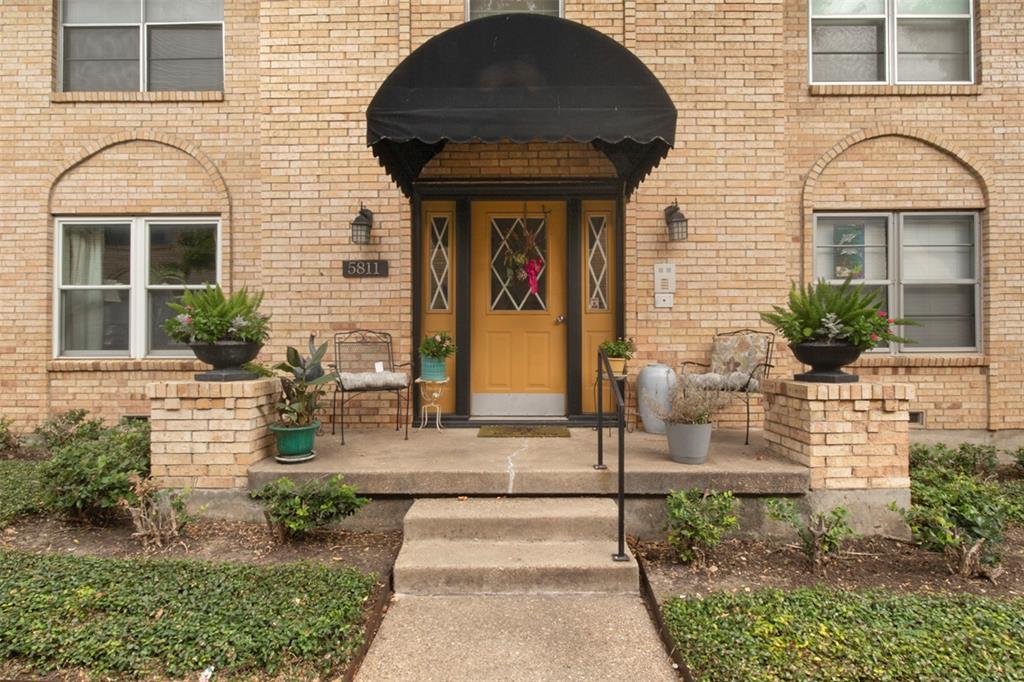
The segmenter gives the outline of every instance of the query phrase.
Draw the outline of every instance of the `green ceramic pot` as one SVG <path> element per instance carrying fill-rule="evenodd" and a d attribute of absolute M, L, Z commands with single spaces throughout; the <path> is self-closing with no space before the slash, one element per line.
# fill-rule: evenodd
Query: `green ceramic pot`
<path fill-rule="evenodd" d="M 442 381 L 446 378 L 445 359 L 433 358 L 421 355 L 421 371 L 420 378 L 426 381 Z"/>
<path fill-rule="evenodd" d="M 291 463 L 311 460 L 315 457 L 314 448 L 315 435 L 320 426 L 319 420 L 310 425 L 301 427 L 288 427 L 281 424 L 272 424 L 269 428 L 276 435 L 278 455 L 275 459 L 280 462 Z"/>

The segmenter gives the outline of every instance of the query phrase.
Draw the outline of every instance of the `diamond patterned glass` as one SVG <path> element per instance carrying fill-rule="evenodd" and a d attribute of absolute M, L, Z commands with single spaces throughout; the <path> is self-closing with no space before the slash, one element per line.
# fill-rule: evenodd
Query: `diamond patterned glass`
<path fill-rule="evenodd" d="M 447 311 L 450 307 L 450 266 L 449 245 L 450 233 L 449 229 L 450 223 L 448 216 L 432 216 L 430 220 L 431 229 L 430 238 L 430 260 L 429 264 L 430 278 L 430 290 L 429 306 L 430 310 Z"/>
<path fill-rule="evenodd" d="M 491 226 L 491 309 L 505 311 L 535 311 L 546 310 L 547 225 L 545 219 L 540 217 L 492 218 Z"/>
<path fill-rule="evenodd" d="M 588 276 L 588 310 L 595 311 L 603 311 L 608 309 L 608 241 L 607 218 L 603 216 L 591 216 L 588 221 L 588 254 L 587 258 Z"/>

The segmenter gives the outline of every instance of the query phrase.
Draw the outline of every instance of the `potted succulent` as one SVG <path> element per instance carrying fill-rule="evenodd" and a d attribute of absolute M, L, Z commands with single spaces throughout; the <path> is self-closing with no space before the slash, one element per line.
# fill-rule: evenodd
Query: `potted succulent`
<path fill-rule="evenodd" d="M 424 337 L 419 347 L 421 375 L 421 379 L 428 381 L 442 381 L 447 377 L 445 363 L 446 359 L 456 352 L 456 347 L 452 338 L 446 331 L 431 333 Z"/>
<path fill-rule="evenodd" d="M 292 463 L 310 460 L 314 457 L 314 437 L 321 424 L 316 418 L 320 400 L 325 393 L 327 384 L 335 380 L 336 373 L 325 373 L 321 363 L 329 345 L 325 342 L 317 348 L 315 344 L 315 334 L 309 337 L 309 357 L 302 357 L 294 347 L 287 347 L 286 361 L 274 367 L 287 374 L 281 378 L 283 390 L 282 396 L 275 407 L 280 421 L 271 425 L 270 429 L 276 436 L 278 453 L 277 460 L 284 463 Z"/>
<path fill-rule="evenodd" d="M 728 405 L 733 396 L 729 392 L 720 390 L 717 386 L 706 385 L 698 379 L 684 373 L 680 375 L 669 391 L 668 409 L 664 409 L 652 404 L 652 408 L 660 419 L 664 421 L 671 459 L 677 463 L 690 464 L 702 464 L 707 460 L 712 430 L 712 419 L 716 413 Z"/>
<path fill-rule="evenodd" d="M 626 372 L 626 364 L 627 360 L 632 359 L 636 349 L 632 339 L 626 339 L 620 337 L 614 340 L 607 340 L 601 343 L 599 347 L 609 359 L 609 363 L 614 374 L 623 376 Z"/>
<path fill-rule="evenodd" d="M 863 285 L 851 286 L 849 278 L 840 285 L 831 285 L 822 279 L 815 283 L 791 287 L 787 308 L 773 305 L 773 312 L 762 313 L 761 318 L 769 323 L 785 337 L 796 358 L 801 362 L 811 366 L 811 371 L 794 375 L 795 380 L 824 383 L 852 383 L 858 381 L 858 377 L 844 372 L 841 368 L 852 363 L 865 351 L 885 342 L 910 342 L 894 333 L 893 325 L 914 325 L 912 321 L 904 319 L 892 319 L 881 309 L 877 292 L 863 289 Z"/>
<path fill-rule="evenodd" d="M 238 381 L 258 378 L 257 374 L 245 370 L 241 367 L 255 358 L 269 335 L 269 315 L 258 311 L 263 298 L 263 292 L 251 294 L 244 287 L 230 296 L 226 297 L 220 285 L 185 291 L 180 302 L 171 302 L 167 304 L 176 314 L 164 322 L 163 328 L 170 338 L 177 342 L 188 344 L 198 359 L 213 366 L 213 371 L 195 375 L 197 381 Z"/>

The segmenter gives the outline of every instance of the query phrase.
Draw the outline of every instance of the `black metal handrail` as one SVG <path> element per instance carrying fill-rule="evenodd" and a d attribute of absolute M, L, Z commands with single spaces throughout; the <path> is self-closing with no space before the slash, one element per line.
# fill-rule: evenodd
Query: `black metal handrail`
<path fill-rule="evenodd" d="M 597 434 L 598 444 L 597 463 L 594 468 L 600 470 L 608 469 L 604 462 L 603 441 L 604 407 L 603 385 L 606 377 L 611 386 L 615 399 L 617 414 L 618 446 L 618 552 L 612 555 L 614 561 L 628 561 L 630 557 L 625 553 L 624 503 L 625 473 L 624 445 L 625 433 L 625 403 L 616 377 L 612 371 L 607 355 L 599 348 L 597 358 L 598 365 L 597 374 Z"/>

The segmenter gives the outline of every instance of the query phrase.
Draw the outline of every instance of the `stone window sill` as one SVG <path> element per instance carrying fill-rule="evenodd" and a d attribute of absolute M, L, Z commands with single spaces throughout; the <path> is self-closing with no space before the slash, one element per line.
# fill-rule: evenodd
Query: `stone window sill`
<path fill-rule="evenodd" d="M 985 355 L 967 354 L 960 356 L 955 355 L 927 356 L 875 354 L 862 355 L 851 367 L 876 367 L 880 368 L 891 367 L 925 368 L 934 367 L 989 367 L 989 360 Z"/>
<path fill-rule="evenodd" d="M 136 371 L 201 371 L 209 367 L 195 359 L 183 358 L 154 358 L 138 359 L 116 358 L 62 358 L 49 361 L 47 365 L 47 372 L 113 372 Z"/>
<path fill-rule="evenodd" d="M 981 87 L 976 84 L 949 85 L 943 84 L 915 85 L 894 85 L 876 84 L 868 85 L 840 84 L 838 85 L 810 85 L 808 91 L 811 96 L 958 96 L 976 96 L 981 94 Z"/>
<path fill-rule="evenodd" d="M 123 103 L 132 102 L 219 102 L 224 100 L 224 91 L 171 91 L 151 92 L 131 91 L 127 92 L 121 91 L 103 92 L 51 92 L 50 99 L 52 103 L 90 103 L 113 102 Z"/>

